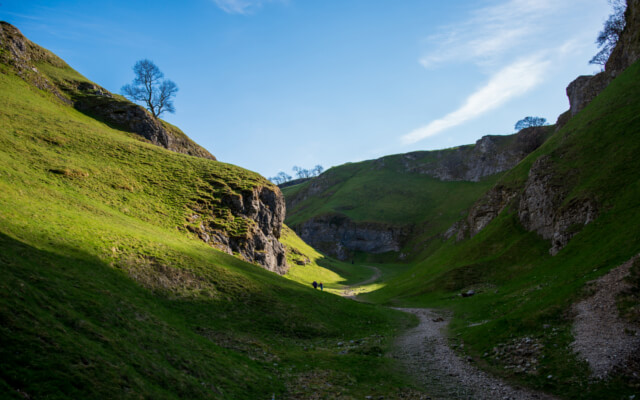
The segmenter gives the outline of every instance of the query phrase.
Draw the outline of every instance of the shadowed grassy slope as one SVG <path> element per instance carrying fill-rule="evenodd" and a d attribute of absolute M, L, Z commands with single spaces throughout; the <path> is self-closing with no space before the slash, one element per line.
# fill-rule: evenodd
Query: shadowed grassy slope
<path fill-rule="evenodd" d="M 640 253 L 640 109 L 640 64 L 635 64 L 613 81 L 607 89 L 540 148 L 500 179 L 498 184 L 522 190 L 532 164 L 539 156 L 548 156 L 553 164 L 553 177 L 569 189 L 565 204 L 574 199 L 593 198 L 599 204 L 600 214 L 595 221 L 587 225 L 554 258 L 548 254 L 549 242 L 521 227 L 514 203 L 474 238 L 458 243 L 451 240 L 381 289 L 364 297 L 370 301 L 407 305 L 451 308 L 455 311 L 451 334 L 466 344 L 465 349 L 476 361 L 498 373 L 513 377 L 527 384 L 571 398 L 628 398 L 640 385 L 640 380 L 628 371 L 623 371 L 606 381 L 590 381 L 586 363 L 577 359 L 569 346 L 572 340 L 570 306 L 582 296 L 585 284 Z M 544 344 L 537 372 L 525 374 L 506 368 L 510 361 L 496 359 L 493 349 L 497 346 L 525 336 L 539 340 Z M 478 294 L 464 299 L 456 294 L 472 289 Z"/>
<path fill-rule="evenodd" d="M 305 287 L 208 247 L 184 228 L 189 203 L 206 200 L 220 207 L 219 196 L 270 183 L 259 175 L 231 165 L 175 153 L 139 141 L 136 136 L 112 129 L 61 103 L 50 93 L 38 90 L 4 68 L 0 72 L 0 267 L 0 390 L 6 398 L 61 398 L 152 398 L 156 399 L 199 398 L 249 399 L 262 398 L 305 398 L 311 389 L 307 382 L 321 378 L 324 384 L 316 389 L 321 395 L 341 390 L 345 398 L 361 398 L 370 394 L 391 395 L 402 382 L 389 373 L 390 361 L 378 357 L 394 330 L 404 325 L 406 317 L 374 306 L 359 304 Z M 365 343 L 339 355 L 338 341 L 365 338 Z M 237 221 L 221 219 L 231 231 L 242 228 Z"/>

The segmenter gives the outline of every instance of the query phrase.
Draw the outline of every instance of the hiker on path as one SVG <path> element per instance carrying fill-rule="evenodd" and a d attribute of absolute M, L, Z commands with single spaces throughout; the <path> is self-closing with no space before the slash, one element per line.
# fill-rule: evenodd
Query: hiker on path
<path fill-rule="evenodd" d="M 313 281 L 312 285 L 314 289 L 317 289 L 318 285 L 319 284 L 315 281 Z"/>
<path fill-rule="evenodd" d="M 321 282 L 320 281 L 319 286 L 321 291 L 323 291 L 323 283 Z"/>

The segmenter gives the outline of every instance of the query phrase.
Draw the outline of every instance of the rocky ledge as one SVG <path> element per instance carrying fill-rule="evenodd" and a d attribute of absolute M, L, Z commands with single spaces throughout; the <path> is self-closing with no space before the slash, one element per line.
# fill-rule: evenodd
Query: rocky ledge
<path fill-rule="evenodd" d="M 304 222 L 295 228 L 296 233 L 306 242 L 318 249 L 341 260 L 349 259 L 352 251 L 360 251 L 375 254 L 390 252 L 398 252 L 404 239 L 407 235 L 407 228 L 395 227 L 381 223 L 363 222 L 355 222 L 343 215 L 336 214 L 316 217 Z"/>
<path fill-rule="evenodd" d="M 283 275 L 288 271 L 284 247 L 279 241 L 285 215 L 285 204 L 283 196 L 278 189 L 268 186 L 258 186 L 250 190 L 243 190 L 239 193 L 233 192 L 223 195 L 221 199 L 207 198 L 201 198 L 189 206 L 190 211 L 187 217 L 185 227 L 206 243 L 229 254 L 237 254 L 246 261 L 260 265 L 268 270 Z"/>
<path fill-rule="evenodd" d="M 605 70 L 595 75 L 577 77 L 567 88 L 567 95 L 569 98 L 571 115 L 575 115 L 589 104 L 601 91 L 605 89 L 614 78 L 640 58 L 640 0 L 627 0 L 627 9 L 625 13 L 625 27 L 618 41 L 605 66 Z"/>
<path fill-rule="evenodd" d="M 407 172 L 423 174 L 445 181 L 471 181 L 476 182 L 485 177 L 509 170 L 521 161 L 525 157 L 540 146 L 552 132 L 553 128 L 549 126 L 526 128 L 516 134 L 503 136 L 493 135 L 487 135 L 478 140 L 475 145 L 462 146 L 447 150 L 413 152 L 401 155 L 402 162 Z"/>
<path fill-rule="evenodd" d="M 521 224 L 528 230 L 537 233 L 544 238 L 551 241 L 550 254 L 554 255 L 567 245 L 571 238 L 581 231 L 583 227 L 597 218 L 599 209 L 595 200 L 588 198 L 574 198 L 567 200 L 570 189 L 566 184 L 564 177 L 554 172 L 553 164 L 548 156 L 542 156 L 533 163 L 524 187 L 519 188 L 496 185 L 472 206 L 466 218 L 453 225 L 444 235 L 446 239 L 456 236 L 457 240 L 476 235 L 506 208 L 510 207 L 516 211 Z"/>

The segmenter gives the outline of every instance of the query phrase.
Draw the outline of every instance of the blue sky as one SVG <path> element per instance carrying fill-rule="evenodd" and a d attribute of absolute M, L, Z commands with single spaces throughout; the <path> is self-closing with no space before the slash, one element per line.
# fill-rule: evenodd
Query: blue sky
<path fill-rule="evenodd" d="M 578 75 L 594 73 L 599 69 L 587 62 L 597 51 L 594 41 L 610 11 L 606 0 L 464 0 L 454 1 L 405 0 L 243 0 L 0 0 L 0 18 L 17 26 L 29 39 L 55 52 L 86 77 L 114 92 L 133 79 L 132 67 L 138 59 L 151 58 L 180 89 L 175 100 L 176 113 L 163 116 L 220 159 L 270 176 L 282 170 L 292 175 L 291 166 L 331 166 L 403 152 L 445 148 L 474 142 L 485 134 L 511 134 L 516 121 L 528 115 L 542 116 L 553 122 L 568 106 L 564 87 Z"/>

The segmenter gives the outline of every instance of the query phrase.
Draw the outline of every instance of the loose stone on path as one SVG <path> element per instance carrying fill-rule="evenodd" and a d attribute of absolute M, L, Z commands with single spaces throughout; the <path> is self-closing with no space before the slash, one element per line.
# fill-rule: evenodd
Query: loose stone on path
<path fill-rule="evenodd" d="M 415 377 L 417 382 L 429 393 L 433 399 L 464 399 L 485 400 L 508 399 L 526 400 L 533 399 L 555 399 L 549 395 L 511 386 L 499 379 L 471 365 L 456 355 L 449 347 L 445 336 L 441 331 L 448 323 L 448 319 L 429 309 L 404 309 L 398 308 L 398 310 L 414 314 L 420 319 L 420 325 L 408 331 L 397 340 L 394 357 L 399 359 L 404 365 L 407 372 Z"/>

